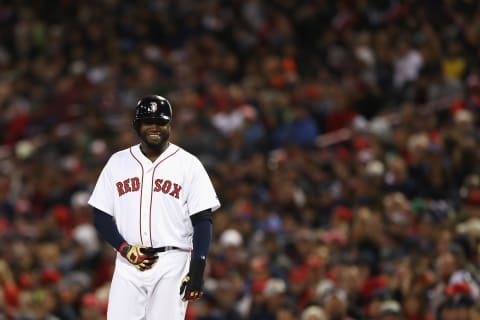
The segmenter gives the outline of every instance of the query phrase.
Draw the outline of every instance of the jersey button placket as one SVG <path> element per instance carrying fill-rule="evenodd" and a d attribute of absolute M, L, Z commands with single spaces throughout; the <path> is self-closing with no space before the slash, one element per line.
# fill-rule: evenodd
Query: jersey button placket
<path fill-rule="evenodd" d="M 149 235 L 150 227 L 150 207 L 152 187 L 151 183 L 152 179 L 153 172 L 153 168 L 151 165 L 146 171 L 145 178 L 145 182 L 143 191 L 145 196 L 142 202 L 141 222 L 141 228 L 142 242 L 146 245 L 150 245 L 150 233 Z"/>

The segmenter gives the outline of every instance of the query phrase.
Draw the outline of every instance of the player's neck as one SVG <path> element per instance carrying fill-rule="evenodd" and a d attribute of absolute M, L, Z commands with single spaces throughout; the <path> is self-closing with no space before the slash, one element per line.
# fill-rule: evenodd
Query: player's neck
<path fill-rule="evenodd" d="M 154 146 L 151 146 L 145 143 L 141 143 L 140 145 L 140 149 L 143 154 L 150 160 L 153 162 L 167 149 L 170 143 L 167 140 L 167 142 L 158 147 Z"/>

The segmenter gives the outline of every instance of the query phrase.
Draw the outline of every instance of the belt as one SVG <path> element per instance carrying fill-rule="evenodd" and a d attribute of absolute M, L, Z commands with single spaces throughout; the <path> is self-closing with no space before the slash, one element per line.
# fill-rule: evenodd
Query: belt
<path fill-rule="evenodd" d="M 190 251 L 189 249 L 185 249 L 174 246 L 164 246 L 160 247 L 150 248 L 149 251 L 153 253 L 159 253 L 171 250 L 189 251 Z"/>

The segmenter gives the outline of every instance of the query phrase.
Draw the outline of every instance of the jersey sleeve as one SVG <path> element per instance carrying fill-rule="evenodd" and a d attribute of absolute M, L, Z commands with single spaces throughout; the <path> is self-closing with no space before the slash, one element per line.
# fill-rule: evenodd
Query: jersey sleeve
<path fill-rule="evenodd" d="M 204 210 L 211 209 L 212 212 L 218 209 L 221 205 L 217 196 L 210 178 L 202 163 L 195 157 L 189 173 L 190 181 L 187 196 L 187 204 L 190 216 Z"/>
<path fill-rule="evenodd" d="M 112 216 L 114 215 L 114 202 L 112 182 L 109 171 L 110 165 L 109 167 L 110 160 L 105 166 L 101 172 L 97 180 L 96 184 L 88 201 L 88 204 Z"/>

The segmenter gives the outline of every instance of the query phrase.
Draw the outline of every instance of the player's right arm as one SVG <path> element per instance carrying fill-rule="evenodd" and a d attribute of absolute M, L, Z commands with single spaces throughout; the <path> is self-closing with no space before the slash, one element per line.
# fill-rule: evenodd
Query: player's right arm
<path fill-rule="evenodd" d="M 142 251 L 147 246 L 139 245 L 132 245 L 128 243 L 120 233 L 113 218 L 114 214 L 114 203 L 115 191 L 112 184 L 112 176 L 111 169 L 114 165 L 113 155 L 107 163 L 100 174 L 93 191 L 88 202 L 93 208 L 93 217 L 94 225 L 100 237 L 107 242 L 121 254 L 126 259 L 140 270 L 143 271 L 151 268 L 157 260 L 159 254 L 147 254 Z"/>
<path fill-rule="evenodd" d="M 114 248 L 119 251 L 123 244 L 127 242 L 119 232 L 117 227 L 113 220 L 112 216 L 96 208 L 93 208 L 93 222 L 98 234 L 102 239 L 110 244 Z"/>
<path fill-rule="evenodd" d="M 148 254 L 143 251 L 149 247 L 142 245 L 129 245 L 127 242 L 119 232 L 112 216 L 94 207 L 93 212 L 93 223 L 100 237 L 108 243 L 118 251 L 119 251 L 121 255 L 134 265 L 141 271 L 147 270 L 152 268 L 158 258 L 158 253 Z"/>

